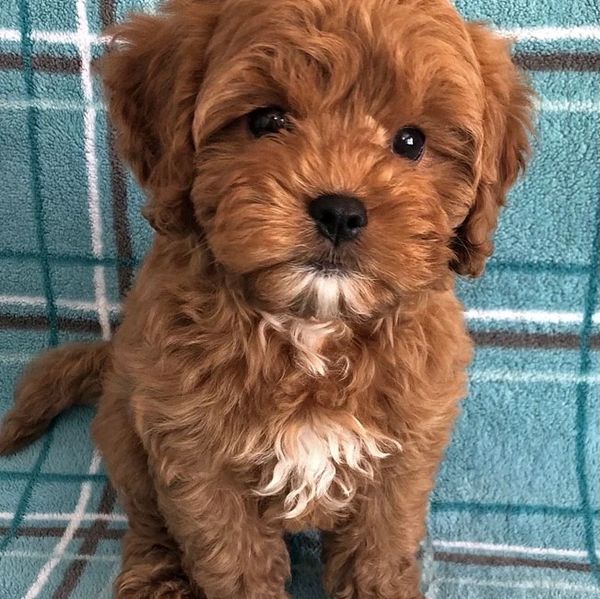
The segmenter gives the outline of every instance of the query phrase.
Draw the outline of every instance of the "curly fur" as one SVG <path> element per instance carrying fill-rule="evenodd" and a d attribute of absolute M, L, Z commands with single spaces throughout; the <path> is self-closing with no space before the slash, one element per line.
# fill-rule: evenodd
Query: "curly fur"
<path fill-rule="evenodd" d="M 478 276 L 491 252 L 498 211 L 527 158 L 531 93 L 511 61 L 508 45 L 480 24 L 466 24 L 446 0 L 170 0 L 157 16 L 134 16 L 116 29 L 114 46 L 100 64 L 111 117 L 118 131 L 120 148 L 150 198 L 145 213 L 158 235 L 126 303 L 123 323 L 111 343 L 55 350 L 28 370 L 0 436 L 0 452 L 38 435 L 60 411 L 92 395 L 101 396 L 93 432 L 130 520 L 116 592 L 119 598 L 202 597 L 209 599 L 283 599 L 290 568 L 282 533 L 316 526 L 325 533 L 325 583 L 333 599 L 414 599 L 420 596 L 416 555 L 422 536 L 429 493 L 463 395 L 471 349 L 453 287 L 456 273 Z M 357 240 L 335 249 L 319 236 L 307 212 L 308 201 L 325 192 L 359 196 L 368 211 L 368 225 Z M 255 140 L 248 132 L 245 116 L 255 108 L 275 104 L 289 111 L 290 129 Z M 425 156 L 416 164 L 393 154 L 390 146 L 396 130 L 417 125 L 428 135 Z M 312 265 L 321 259 L 336 263 L 340 272 L 316 273 Z"/>

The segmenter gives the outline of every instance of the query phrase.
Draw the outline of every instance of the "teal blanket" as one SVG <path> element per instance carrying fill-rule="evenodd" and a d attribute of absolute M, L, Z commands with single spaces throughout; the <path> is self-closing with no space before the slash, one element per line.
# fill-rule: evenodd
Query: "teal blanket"
<path fill-rule="evenodd" d="M 470 19 L 486 19 L 516 38 L 515 60 L 528 71 L 540 98 L 534 165 L 513 193 L 497 237 L 497 251 L 483 280 L 460 284 L 469 323 L 478 347 L 471 373 L 471 390 L 432 499 L 429 542 L 425 549 L 429 599 L 563 599 L 600 597 L 600 303 L 598 282 L 600 258 L 600 11 L 598 0 L 460 0 L 457 7 Z M 117 158 L 97 83 L 92 79 L 90 64 L 102 51 L 101 30 L 133 8 L 152 9 L 153 0 L 1 0 L 0 5 L 0 415 L 9 408 L 15 379 L 31 356 L 49 345 L 110 335 L 119 317 L 119 306 L 152 236 L 140 213 L 143 197 Z M 16 457 L 0 460 L 0 599 L 35 598 L 109 598 L 111 581 L 119 568 L 119 540 L 127 524 L 88 437 L 92 410 L 81 408 L 60 417 L 48 435 Z M 299 599 L 322 599 L 318 576 L 319 537 L 308 535 L 289 539 L 295 569 L 291 592 Z"/>

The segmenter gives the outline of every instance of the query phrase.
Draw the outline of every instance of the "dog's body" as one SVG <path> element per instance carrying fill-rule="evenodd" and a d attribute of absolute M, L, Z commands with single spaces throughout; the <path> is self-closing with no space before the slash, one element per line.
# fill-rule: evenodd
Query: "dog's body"
<path fill-rule="evenodd" d="M 283 599 L 290 570 L 282 532 L 318 528 L 325 532 L 325 584 L 334 599 L 414 599 L 420 596 L 416 554 L 423 535 L 428 496 L 464 390 L 471 347 L 454 292 L 455 273 L 479 274 L 490 251 L 497 211 L 522 166 L 527 149 L 529 93 L 510 61 L 506 45 L 480 26 L 464 24 L 446 0 L 223 0 L 172 0 L 165 16 L 135 18 L 119 30 L 120 44 L 106 57 L 103 69 L 111 115 L 119 129 L 121 149 L 150 195 L 147 216 L 159 234 L 126 302 L 123 323 L 110 343 L 61 348 L 42 357 L 23 379 L 0 439 L 0 451 L 7 451 L 39 433 L 63 408 L 101 394 L 93 432 L 129 518 L 122 573 L 117 582 L 118 597 L 147 598 L 202 596 L 212 599 Z"/>
<path fill-rule="evenodd" d="M 405 587 L 416 589 L 417 571 L 398 576 L 412 562 L 423 535 L 427 497 L 465 386 L 465 369 L 471 348 L 463 329 L 460 307 L 450 291 L 440 292 L 407 315 L 393 314 L 357 331 L 331 325 L 331 333 L 307 333 L 320 341 L 318 351 L 327 361 L 323 376 L 299 366 L 317 348 L 303 338 L 302 323 L 270 321 L 252 313 L 237 312 L 223 289 L 208 289 L 200 258 L 186 263 L 179 258 L 190 250 L 183 244 L 154 249 L 127 303 L 125 320 L 113 343 L 114 360 L 104 386 L 104 397 L 93 429 L 115 486 L 123 492 L 130 519 L 138 508 L 129 507 L 132 496 L 152 511 L 155 492 L 173 534 L 191 544 L 187 550 L 199 560 L 193 567 L 211 597 L 279 597 L 290 570 L 281 532 L 317 528 L 328 531 L 329 581 L 353 598 L 355 576 L 360 575 L 364 597 L 400 597 Z M 217 312 L 212 303 L 204 309 L 196 302 L 215 293 L 220 294 Z M 157 479 L 140 481 L 147 458 Z M 189 310 L 190 320 L 181 316 Z"/>

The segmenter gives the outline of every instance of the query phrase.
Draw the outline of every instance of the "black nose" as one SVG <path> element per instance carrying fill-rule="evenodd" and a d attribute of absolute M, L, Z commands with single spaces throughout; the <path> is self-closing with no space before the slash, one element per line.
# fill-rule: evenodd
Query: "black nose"
<path fill-rule="evenodd" d="M 320 233 L 336 245 L 356 238 L 360 232 L 367 224 L 367 214 L 363 203 L 355 197 L 342 195 L 321 195 L 311 202 L 308 210 L 310 215 L 314 220 Z"/>

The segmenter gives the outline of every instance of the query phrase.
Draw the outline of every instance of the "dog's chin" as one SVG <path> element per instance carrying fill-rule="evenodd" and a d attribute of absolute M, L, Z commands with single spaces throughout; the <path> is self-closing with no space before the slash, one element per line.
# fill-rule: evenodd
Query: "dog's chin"
<path fill-rule="evenodd" d="M 378 303 L 373 282 L 363 275 L 331 263 L 308 263 L 300 265 L 274 266 L 248 276 L 247 281 L 248 298 L 258 309 L 274 314 L 286 314 L 296 317 L 323 321 L 357 319 L 365 319 L 373 315 Z"/>

